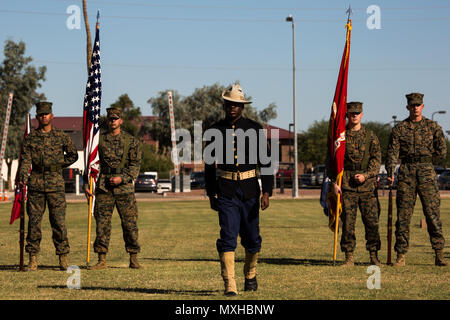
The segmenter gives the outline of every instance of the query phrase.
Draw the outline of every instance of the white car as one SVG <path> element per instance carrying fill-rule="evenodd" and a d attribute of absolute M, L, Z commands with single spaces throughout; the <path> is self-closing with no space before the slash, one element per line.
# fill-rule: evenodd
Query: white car
<path fill-rule="evenodd" d="M 157 193 L 170 192 L 172 189 L 172 184 L 170 180 L 171 179 L 159 179 L 157 183 Z"/>

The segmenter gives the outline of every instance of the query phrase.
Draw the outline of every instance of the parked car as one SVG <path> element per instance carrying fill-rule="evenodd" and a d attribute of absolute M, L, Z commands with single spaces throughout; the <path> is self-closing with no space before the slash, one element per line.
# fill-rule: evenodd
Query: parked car
<path fill-rule="evenodd" d="M 316 175 L 313 173 L 304 173 L 299 176 L 299 186 L 315 186 L 316 184 Z"/>
<path fill-rule="evenodd" d="M 313 172 L 315 176 L 315 184 L 318 185 L 322 185 L 324 180 L 324 176 L 326 167 L 326 165 L 321 164 L 323 165 L 316 165 L 314 168 Z"/>
<path fill-rule="evenodd" d="M 389 185 L 387 179 L 387 173 L 379 173 L 376 180 L 378 188 L 381 189 L 388 189 L 389 187 Z M 394 182 L 392 188 L 395 189 L 396 189 L 397 183 L 397 172 L 395 172 L 394 175 Z"/>
<path fill-rule="evenodd" d="M 76 175 L 78 174 L 80 178 L 81 183 L 80 184 L 80 189 L 82 186 L 82 178 L 80 174 L 80 170 L 75 168 L 63 168 L 62 173 L 65 184 L 65 192 L 68 193 L 72 193 L 76 192 Z"/>
<path fill-rule="evenodd" d="M 139 174 L 135 182 L 135 191 L 142 191 L 157 192 L 157 184 L 156 175 L 152 174 L 142 173 L 144 174 Z"/>
<path fill-rule="evenodd" d="M 205 177 L 204 172 L 192 172 L 190 178 L 191 189 L 201 189 L 205 188 Z"/>
<path fill-rule="evenodd" d="M 293 164 L 291 163 L 279 163 L 279 168 L 276 174 L 276 182 L 277 186 L 280 186 L 281 180 L 282 179 L 283 179 L 284 185 L 292 185 L 293 169 Z"/>
<path fill-rule="evenodd" d="M 172 183 L 170 179 L 159 179 L 157 183 L 157 193 L 170 192 L 172 189 Z"/>
<path fill-rule="evenodd" d="M 436 175 L 437 180 L 441 174 L 446 171 L 448 171 L 448 170 L 442 167 L 439 167 L 435 166 L 434 168 Z"/>
<path fill-rule="evenodd" d="M 450 188 L 450 170 L 448 170 L 443 172 L 442 172 L 437 180 L 438 182 L 439 189 L 445 190 L 449 190 Z"/>

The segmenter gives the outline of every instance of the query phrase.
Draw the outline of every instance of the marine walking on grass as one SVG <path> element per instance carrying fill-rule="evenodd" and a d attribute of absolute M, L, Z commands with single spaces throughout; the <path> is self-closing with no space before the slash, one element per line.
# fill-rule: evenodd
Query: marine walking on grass
<path fill-rule="evenodd" d="M 269 198 L 272 194 L 273 182 L 273 175 L 261 172 L 262 190 L 262 196 L 256 173 L 257 166 L 260 168 L 271 165 L 262 165 L 259 158 L 259 141 L 252 146 L 249 145 L 249 140 L 245 139 L 245 161 L 238 161 L 238 140 L 236 130 L 240 129 L 244 131 L 253 130 L 257 132 L 262 128 L 261 124 L 241 116 L 245 105 L 252 102 L 247 101 L 240 85 L 236 84 L 225 90 L 222 94 L 224 111 L 226 115 L 224 119 L 214 124 L 211 128 L 219 130 L 222 134 L 223 159 L 219 159 L 218 152 L 215 154 L 217 166 L 220 171 L 220 177 L 216 180 L 216 163 L 205 164 L 205 175 L 206 191 L 210 201 L 211 209 L 218 211 L 220 230 L 220 237 L 216 243 L 221 265 L 221 274 L 225 285 L 224 295 L 233 296 L 238 294 L 235 278 L 235 251 L 239 234 L 241 238 L 241 243 L 245 250 L 244 278 L 244 291 L 256 291 L 258 287 L 256 276 L 256 268 L 262 240 L 259 227 L 259 207 L 263 210 L 267 209 L 269 205 Z M 251 147 L 258 156 L 257 163 L 252 163 L 249 155 Z M 225 161 L 231 157 L 232 161 Z M 225 133 L 232 131 L 231 135 Z"/>
<path fill-rule="evenodd" d="M 94 250 L 98 255 L 98 263 L 89 269 L 95 270 L 107 268 L 106 257 L 108 250 L 111 232 L 111 220 L 114 208 L 117 207 L 121 222 L 126 251 L 130 254 L 130 261 L 129 268 L 141 268 L 136 255 L 140 252 L 140 246 L 138 242 L 138 229 L 137 224 L 138 214 L 133 182 L 138 177 L 141 160 L 141 150 L 139 141 L 129 134 L 121 130 L 122 118 L 122 110 L 118 108 L 107 108 L 108 132 L 100 135 L 99 145 L 100 173 L 95 191 L 95 200 L 94 215 L 96 222 L 96 238 L 94 244 Z M 91 195 L 86 180 L 84 187 L 87 198 Z"/>
<path fill-rule="evenodd" d="M 78 159 L 78 154 L 71 138 L 61 130 L 52 126 L 53 115 L 51 102 L 37 102 L 36 107 L 36 115 L 39 125 L 37 129 L 31 131 L 24 141 L 21 165 L 19 169 L 19 179 L 21 187 L 28 185 L 27 213 L 29 217 L 25 251 L 29 253 L 28 271 L 36 271 L 38 266 L 37 256 L 40 251 L 40 243 L 42 238 L 41 223 L 47 204 L 49 211 L 49 217 L 52 230 L 52 237 L 56 252 L 59 257 L 59 265 L 61 270 L 66 270 L 68 266 L 67 256 L 70 250 L 65 221 L 66 210 L 65 183 L 62 174 L 62 169 L 71 165 Z"/>
<path fill-rule="evenodd" d="M 423 100 L 423 94 L 419 93 L 406 94 L 407 102 L 406 108 L 409 112 L 409 117 L 395 125 L 391 133 L 387 153 L 387 173 L 390 184 L 394 183 L 394 170 L 399 158 L 401 162 L 398 172 L 397 194 L 396 198 L 397 206 L 397 219 L 395 227 L 396 242 L 394 248 L 397 253 L 397 259 L 394 266 L 406 266 L 406 254 L 409 248 L 410 224 L 417 196 L 419 195 L 422 205 L 432 248 L 435 250 L 435 266 L 448 266 L 448 262 L 445 261 L 443 251 L 445 242 L 440 217 L 440 197 L 433 164 L 437 164 L 445 159 L 447 150 L 442 128 L 435 122 L 423 116 L 422 112 L 424 107 Z"/>
<path fill-rule="evenodd" d="M 362 219 L 365 229 L 366 248 L 370 254 L 369 259 L 371 264 L 380 265 L 377 253 L 380 250 L 381 244 L 379 232 L 379 219 L 380 209 L 377 192 L 376 184 L 376 180 L 381 164 L 381 151 L 379 141 L 376 135 L 370 130 L 360 123 L 363 116 L 363 104 L 360 102 L 349 102 L 347 105 L 347 116 L 348 120 L 345 134 L 346 140 L 344 162 L 344 171 L 341 188 L 335 183 L 337 177 L 329 177 L 332 182 L 332 190 L 336 195 L 341 192 L 343 201 L 341 218 L 343 223 L 342 228 L 341 249 L 345 254 L 345 266 L 354 266 L 354 257 L 353 253 L 356 246 L 356 238 L 355 229 L 357 210 L 360 209 Z"/>

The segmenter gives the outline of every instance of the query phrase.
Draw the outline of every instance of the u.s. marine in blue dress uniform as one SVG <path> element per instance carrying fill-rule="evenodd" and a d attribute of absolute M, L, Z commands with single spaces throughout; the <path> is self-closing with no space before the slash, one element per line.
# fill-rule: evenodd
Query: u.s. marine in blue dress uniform
<path fill-rule="evenodd" d="M 256 269 L 258 254 L 260 252 L 262 240 L 259 227 L 259 209 L 265 210 L 269 205 L 269 198 L 272 194 L 274 176 L 260 169 L 270 167 L 270 163 L 265 165 L 261 163 L 259 148 L 261 136 L 257 133 L 263 129 L 259 123 L 241 116 L 245 105 L 252 102 L 246 100 L 240 85 L 235 84 L 222 93 L 224 111 L 226 115 L 224 119 L 214 124 L 209 128 L 218 130 L 222 133 L 223 141 L 223 162 L 217 158 L 215 162 L 210 164 L 205 164 L 205 181 L 207 194 L 210 200 L 211 209 L 218 211 L 220 230 L 220 237 L 216 242 L 221 264 L 221 274 L 224 281 L 226 296 L 233 296 L 237 294 L 234 266 L 238 234 L 241 238 L 241 243 L 245 250 L 245 258 L 244 273 L 245 277 L 244 290 L 249 291 L 256 291 L 258 287 L 256 277 Z M 242 129 L 244 133 L 254 129 L 258 137 L 257 143 L 250 143 L 249 139 L 245 138 L 245 161 L 238 161 L 238 135 L 243 133 L 237 129 Z M 262 196 L 260 201 L 261 190 L 256 173 L 258 167 L 261 173 Z M 216 179 L 216 163 L 221 174 Z M 233 161 L 226 161 L 226 159 L 233 159 Z M 256 161 L 250 160 L 255 158 L 256 151 Z"/>

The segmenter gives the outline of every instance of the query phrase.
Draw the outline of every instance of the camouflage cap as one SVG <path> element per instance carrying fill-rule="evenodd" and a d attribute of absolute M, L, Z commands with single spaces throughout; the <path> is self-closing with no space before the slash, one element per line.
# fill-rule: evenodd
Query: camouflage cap
<path fill-rule="evenodd" d="M 423 98 L 424 94 L 420 93 L 411 93 L 406 95 L 408 105 L 422 105 L 423 103 Z"/>
<path fill-rule="evenodd" d="M 110 118 L 118 118 L 116 119 L 122 118 L 122 109 L 117 107 L 110 107 L 112 108 L 107 108 L 107 117 Z"/>
<path fill-rule="evenodd" d="M 363 112 L 363 108 L 362 107 L 363 103 L 361 102 L 350 102 L 348 103 L 347 104 L 347 112 L 359 113 Z"/>
<path fill-rule="evenodd" d="M 52 113 L 52 102 L 42 101 L 44 102 L 40 102 L 36 103 L 36 114 L 47 114 Z"/>

